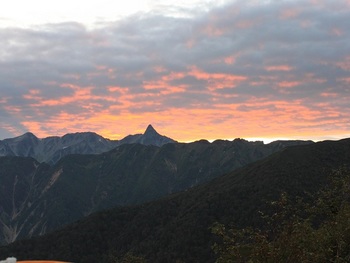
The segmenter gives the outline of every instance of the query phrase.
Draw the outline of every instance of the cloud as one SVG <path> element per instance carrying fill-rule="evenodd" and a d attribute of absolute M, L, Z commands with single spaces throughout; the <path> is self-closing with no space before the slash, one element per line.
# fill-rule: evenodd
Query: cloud
<path fill-rule="evenodd" d="M 349 133 L 350 114 L 349 103 L 349 74 L 350 30 L 347 22 L 350 12 L 348 1 L 318 1 L 298 0 L 294 1 L 270 1 L 257 3 L 253 1 L 233 1 L 211 9 L 187 10 L 189 15 L 179 16 L 163 15 L 159 12 L 140 13 L 112 22 L 106 22 L 98 27 L 91 29 L 80 23 L 74 22 L 42 25 L 28 29 L 14 28 L 0 28 L 0 90 L 1 94 L 0 109 L 1 123 L 0 138 L 19 134 L 29 130 L 40 136 L 61 135 L 67 132 L 92 130 L 112 138 L 135 132 L 150 123 L 164 127 L 163 133 L 180 140 L 197 139 L 202 136 L 207 139 L 236 137 L 294 136 L 299 132 L 311 137 L 314 133 L 344 136 Z"/>

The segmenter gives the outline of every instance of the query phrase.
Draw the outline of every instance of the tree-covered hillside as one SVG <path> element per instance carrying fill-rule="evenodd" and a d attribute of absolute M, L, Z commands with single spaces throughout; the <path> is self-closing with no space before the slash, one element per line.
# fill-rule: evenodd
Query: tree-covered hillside
<path fill-rule="evenodd" d="M 151 145 L 133 144 L 124 144 L 108 152 L 97 155 L 70 155 L 66 156 L 53 166 L 43 163 L 38 163 L 33 158 L 19 157 L 0 157 L 0 180 L 1 184 L 0 193 L 0 203 L 2 226 L 0 233 L 0 243 L 9 243 L 22 238 L 26 238 L 47 233 L 84 217 L 94 212 L 109 208 L 147 202 L 177 192 L 182 191 L 210 180 L 216 177 L 267 156 L 290 145 L 297 144 L 307 144 L 311 142 L 293 141 L 277 142 L 265 145 L 261 142 L 252 142 L 238 139 L 233 141 L 217 141 L 212 143 L 202 141 L 186 144 L 176 143 L 166 144 L 161 147 Z"/>
<path fill-rule="evenodd" d="M 327 141 L 310 145 L 289 147 L 280 152 L 224 176 L 218 178 L 207 184 L 159 200 L 144 204 L 130 207 L 119 208 L 94 214 L 69 226 L 45 236 L 28 240 L 19 241 L 5 247 L 0 248 L 0 257 L 14 255 L 21 259 L 39 258 L 61 260 L 86 263 L 93 262 L 114 262 L 118 259 L 131 255 L 144 258 L 147 262 L 214 262 L 217 256 L 213 252 L 212 246 L 218 239 L 211 231 L 212 226 L 216 223 L 227 225 L 233 224 L 237 228 L 251 227 L 258 228 L 264 227 L 264 221 L 259 213 L 261 211 L 266 213 L 270 211 L 266 201 L 278 200 L 282 192 L 292 197 L 299 196 L 307 196 L 314 193 L 327 184 L 327 176 L 335 169 L 346 166 L 350 166 L 350 139 L 335 142 Z"/>

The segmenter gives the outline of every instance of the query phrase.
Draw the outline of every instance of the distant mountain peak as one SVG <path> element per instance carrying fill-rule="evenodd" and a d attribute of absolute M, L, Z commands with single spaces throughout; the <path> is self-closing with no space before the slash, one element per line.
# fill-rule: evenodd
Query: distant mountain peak
<path fill-rule="evenodd" d="M 39 140 L 34 134 L 30 132 L 27 132 L 19 136 L 13 138 L 14 141 L 16 142 L 31 141 L 35 142 Z M 9 140 L 8 138 L 7 141 Z"/>
<path fill-rule="evenodd" d="M 150 123 L 144 133 L 144 135 L 149 134 L 159 134 Z"/>
<path fill-rule="evenodd" d="M 144 133 L 142 134 L 129 135 L 120 141 L 122 143 L 139 143 L 144 145 L 148 145 L 161 146 L 167 143 L 176 143 L 176 141 L 170 138 L 165 136 L 158 133 L 151 124 L 149 124 L 146 129 Z"/>
<path fill-rule="evenodd" d="M 30 132 L 27 132 L 17 137 L 18 138 L 37 138 L 34 134 Z"/>
<path fill-rule="evenodd" d="M 39 139 L 32 132 L 27 132 L 17 137 L 0 140 L 0 156 L 29 156 L 34 158 L 41 162 L 53 164 L 60 160 L 64 156 L 71 154 L 97 154 L 108 151 L 123 144 L 129 144 L 138 143 L 146 145 L 150 145 L 161 146 L 167 143 L 177 143 L 173 140 L 158 133 L 150 123 L 143 134 L 129 135 L 119 141 L 106 139 L 99 135 L 93 132 L 79 132 L 66 134 L 61 137 L 57 136 L 53 136 Z"/>

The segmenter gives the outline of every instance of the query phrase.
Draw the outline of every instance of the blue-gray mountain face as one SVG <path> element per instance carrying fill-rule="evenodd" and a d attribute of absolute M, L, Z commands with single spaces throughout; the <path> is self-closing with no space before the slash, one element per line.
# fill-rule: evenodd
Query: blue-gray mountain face
<path fill-rule="evenodd" d="M 20 157 L 12 156 L 0 157 L 0 243 L 9 243 L 22 238 L 26 238 L 46 233 L 82 218 L 94 212 L 113 207 L 141 203 L 159 198 L 198 185 L 283 149 L 287 146 L 313 143 L 298 141 L 278 141 L 268 144 L 260 142 L 250 142 L 240 139 L 232 141 L 219 140 L 212 143 L 203 140 L 191 143 L 169 143 L 162 146 L 144 145 L 137 143 L 120 145 L 110 151 L 100 154 L 76 154 L 63 157 L 56 163 L 52 165 L 41 163 L 30 157 Z M 150 126 L 144 137 L 138 134 L 132 142 L 150 143 L 157 136 Z M 30 138 L 21 144 L 16 146 L 27 150 L 26 155 L 36 153 L 27 146 L 40 144 L 32 135 L 26 134 Z M 62 140 L 61 145 L 65 143 L 63 137 L 56 140 Z"/>
<path fill-rule="evenodd" d="M 24 240 L 0 248 L 0 259 L 14 254 L 19 258 L 42 258 L 83 263 L 110 262 L 130 262 L 130 257 L 139 261 L 159 263 L 164 262 L 195 262 L 212 263 L 218 259 L 213 250 L 213 244 L 222 240 L 212 233 L 213 225 L 218 222 L 238 230 L 248 227 L 255 231 L 263 230 L 259 234 L 268 232 L 280 234 L 280 227 L 288 232 L 291 228 L 293 233 L 282 233 L 282 243 L 277 240 L 279 246 L 281 243 L 285 251 L 297 254 L 293 262 L 301 262 L 300 240 L 304 240 L 309 252 L 318 252 L 327 247 L 326 254 L 320 256 L 315 262 L 336 262 L 328 259 L 338 257 L 339 239 L 343 248 L 339 257 L 348 256 L 349 239 L 347 214 L 339 213 L 339 209 L 348 208 L 348 192 L 336 193 L 333 185 L 331 192 L 324 188 L 335 182 L 337 187 L 347 186 L 350 164 L 350 138 L 338 141 L 328 141 L 307 145 L 288 147 L 270 156 L 235 171 L 219 177 L 204 185 L 145 204 L 127 207 L 120 207 L 94 214 L 42 237 Z M 254 156 L 252 149 L 258 145 L 250 145 L 250 151 L 243 151 L 249 149 L 247 141 L 237 140 L 231 143 L 219 142 L 210 144 L 203 141 L 188 145 L 168 144 L 155 151 L 162 155 L 176 176 L 184 172 L 184 168 L 177 159 L 190 160 L 187 164 L 192 165 L 199 164 L 189 173 L 199 175 L 195 171 L 200 167 L 205 171 L 214 164 L 230 163 L 230 153 L 237 152 L 235 160 L 242 161 L 244 156 Z M 152 153 L 156 147 L 135 145 L 122 145 L 110 155 L 102 154 L 100 161 L 104 160 L 106 165 L 113 159 L 126 164 L 130 173 L 134 173 L 141 168 L 136 165 L 132 166 L 133 160 L 142 160 L 161 165 L 161 160 Z M 43 216 L 47 223 L 61 221 L 64 217 L 64 213 L 72 214 L 71 208 L 80 207 L 83 200 L 90 196 L 85 194 L 71 203 L 68 209 L 63 210 L 62 197 L 57 196 L 55 207 L 60 213 L 45 212 Z M 64 171 L 69 170 L 73 173 L 79 170 L 88 159 L 78 161 L 77 156 L 72 156 L 76 158 L 63 166 L 62 174 L 51 178 L 56 179 L 55 183 L 42 184 L 47 193 L 60 184 L 67 181 L 68 176 L 64 176 Z M 123 172 L 115 171 L 115 179 L 110 181 L 126 182 L 127 178 L 119 177 Z M 214 158 L 209 164 L 197 162 L 206 155 L 210 155 Z M 104 193 L 94 195 L 93 202 L 97 205 L 98 195 L 108 199 L 109 193 L 106 189 Z M 282 193 L 286 193 L 286 201 L 272 206 L 272 201 L 280 199 Z M 244 233 L 248 241 L 254 242 L 255 235 L 251 235 L 249 231 Z M 121 158 L 129 146 L 133 147 L 129 154 L 129 159 Z M 100 183 L 95 188 L 102 188 L 102 182 L 108 180 L 101 172 Z M 175 158 L 180 153 L 175 148 L 183 149 L 189 146 L 190 150 Z M 315 204 L 312 209 L 304 210 L 306 206 L 305 200 L 310 204 Z M 311 222 L 316 222 L 321 228 L 312 229 Z M 314 237 L 322 237 L 321 246 L 315 241 Z M 171 173 L 164 174 L 161 178 L 168 181 Z M 19 222 L 14 230 L 24 230 Z M 75 187 L 60 190 L 70 193 Z M 40 226 L 43 219 L 39 217 L 36 226 Z M 269 262 L 286 262 L 275 258 Z M 85 182 L 80 188 L 90 189 Z M 266 215 L 269 220 L 263 219 L 260 214 Z M 71 182 L 79 181 L 75 175 Z M 155 178 L 148 170 L 148 177 Z M 88 180 L 92 180 L 91 176 L 85 174 Z M 224 231 L 225 237 L 232 233 Z M 92 166 L 99 167 L 98 161 L 95 165 L 91 162 Z M 118 166 L 115 164 L 103 170 Z M 155 174 L 161 170 L 152 169 Z M 308 233 L 312 233 L 310 237 L 304 238 Z M 138 255 L 129 257 L 135 251 Z M 21 214 L 17 209 L 14 215 Z M 272 246 L 276 245 L 271 243 L 263 243 Z M 328 235 L 323 239 L 322 234 Z M 47 220 L 51 216 L 54 220 Z M 307 221 L 302 220 L 305 215 Z M 34 179 L 37 185 L 39 180 Z M 18 180 L 16 185 L 21 185 Z M 328 207 L 332 210 L 329 214 Z"/>
<path fill-rule="evenodd" d="M 60 160 L 63 157 L 70 154 L 99 154 L 110 150 L 120 145 L 125 144 L 138 143 L 146 145 L 150 145 L 161 146 L 168 143 L 174 143 L 177 142 L 165 136 L 160 135 L 150 124 L 143 134 L 130 135 L 121 140 L 109 140 L 95 133 L 89 132 L 69 134 L 65 135 L 62 137 L 49 137 L 42 139 L 37 138 L 34 134 L 28 132 L 18 137 L 7 139 L 0 141 L 0 156 L 13 156 L 32 157 L 38 161 L 53 164 Z"/>

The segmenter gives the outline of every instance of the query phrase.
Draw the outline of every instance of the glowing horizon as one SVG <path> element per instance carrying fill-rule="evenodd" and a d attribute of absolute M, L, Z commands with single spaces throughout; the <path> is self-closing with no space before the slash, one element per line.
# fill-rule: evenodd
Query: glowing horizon
<path fill-rule="evenodd" d="M 302 135 L 292 134 L 289 136 L 279 136 L 253 137 L 244 137 L 240 136 L 232 137 L 215 137 L 215 135 L 210 137 L 192 137 L 188 135 L 182 139 L 175 136 L 170 136 L 167 132 L 171 133 L 171 128 L 170 131 L 165 127 L 160 131 L 155 125 L 151 124 L 156 130 L 160 135 L 166 136 L 180 143 L 189 143 L 194 142 L 200 140 L 206 140 L 210 142 L 213 142 L 217 140 L 225 140 L 232 141 L 236 139 L 243 139 L 249 141 L 261 141 L 266 144 L 274 141 L 285 140 L 310 140 L 315 142 L 329 140 L 338 140 L 350 138 L 350 134 L 342 134 L 330 136 L 328 135 Z M 31 131 L 26 131 L 32 133 L 40 139 L 42 139 L 53 136 L 57 136 L 61 137 L 65 135 L 70 133 L 87 132 L 94 132 L 98 134 L 107 139 L 116 140 L 120 140 L 124 138 L 129 135 L 140 134 L 144 133 L 146 129 L 146 126 L 142 128 L 130 133 L 126 134 L 115 134 L 109 135 L 107 131 L 106 133 L 89 130 L 71 131 L 67 133 L 59 134 L 44 134 L 41 136 Z M 19 134 L 15 137 L 23 135 L 24 134 Z M 9 139 L 8 137 L 3 139 Z"/>

